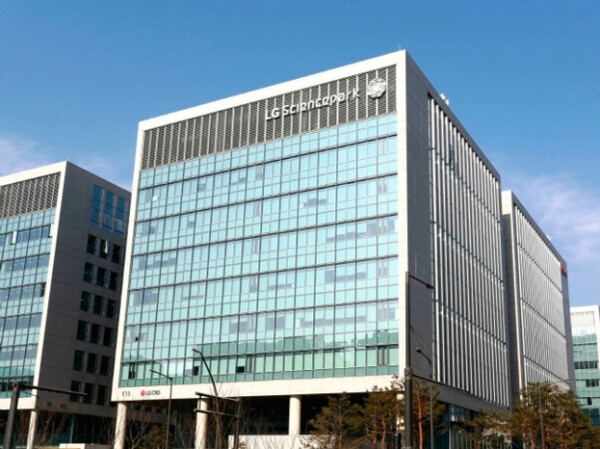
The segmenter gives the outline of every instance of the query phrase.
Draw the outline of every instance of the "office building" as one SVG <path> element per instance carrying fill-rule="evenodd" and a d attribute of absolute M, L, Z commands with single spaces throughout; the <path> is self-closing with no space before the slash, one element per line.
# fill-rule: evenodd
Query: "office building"
<path fill-rule="evenodd" d="M 580 402 L 583 408 L 590 417 L 594 425 L 600 425 L 600 369 L 598 365 L 600 358 L 600 306 L 594 304 L 593 306 L 571 307 L 571 319 L 573 338 L 573 345 L 576 391 Z"/>
<path fill-rule="evenodd" d="M 504 191 L 502 195 L 503 224 L 506 253 L 505 257 L 507 280 L 508 322 L 513 341 L 511 355 L 511 375 L 513 396 L 517 396 L 520 390 L 530 382 L 548 382 L 570 389 L 574 381 L 572 342 L 570 320 L 567 275 L 567 264 L 551 242 L 512 191 Z"/>
<path fill-rule="evenodd" d="M 449 108 L 449 102 L 435 90 L 405 50 L 140 122 L 132 198 L 132 216 L 125 269 L 128 288 L 123 297 L 113 397 L 118 403 L 117 447 L 121 449 L 128 402 L 198 399 L 194 392 L 212 393 L 210 373 L 222 394 L 265 402 L 277 410 L 277 430 L 293 436 L 306 432 L 315 398 L 342 392 L 362 393 L 376 385 L 389 386 L 392 375 L 402 376 L 407 365 L 421 378 L 432 377 L 441 387 L 440 399 L 448 403 L 448 427 L 481 408 L 508 409 L 511 405 L 509 338 L 506 303 L 500 176 Z M 203 423 L 199 417 L 195 442 L 203 441 Z"/>
<path fill-rule="evenodd" d="M 70 163 L 63 162 L 7 176 L 0 178 L 0 406 L 3 419 L 7 418 L 14 382 L 21 384 L 18 406 L 20 418 L 15 428 L 14 445 L 25 445 L 29 448 L 66 442 L 105 443 L 108 430 L 103 420 L 114 416 L 116 408 L 110 406 L 110 394 L 116 337 L 130 194 L 121 188 Z M 86 396 L 72 395 L 46 390 L 79 391 Z"/>

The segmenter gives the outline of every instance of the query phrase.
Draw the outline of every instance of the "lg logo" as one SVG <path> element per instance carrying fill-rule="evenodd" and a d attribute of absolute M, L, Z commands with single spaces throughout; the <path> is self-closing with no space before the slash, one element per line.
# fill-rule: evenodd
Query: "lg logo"
<path fill-rule="evenodd" d="M 147 395 L 150 396 L 154 396 L 161 395 L 161 390 L 142 390 L 140 394 L 143 397 Z"/>

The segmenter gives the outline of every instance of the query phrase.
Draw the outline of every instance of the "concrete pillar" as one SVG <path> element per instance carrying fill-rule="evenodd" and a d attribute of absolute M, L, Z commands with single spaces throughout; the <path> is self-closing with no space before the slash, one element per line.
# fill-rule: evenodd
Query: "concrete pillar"
<path fill-rule="evenodd" d="M 27 449 L 34 449 L 36 433 L 37 431 L 38 415 L 38 411 L 35 409 L 31 411 L 29 425 L 27 441 Z"/>
<path fill-rule="evenodd" d="M 117 412 L 115 434 L 115 439 L 113 449 L 125 449 L 126 438 L 126 434 L 127 416 L 128 403 L 124 402 L 118 402 L 117 405 Z"/>
<path fill-rule="evenodd" d="M 195 443 L 195 449 L 206 449 L 207 431 L 207 425 L 208 417 L 207 413 L 197 412 L 196 413 Z M 197 401 L 197 408 L 200 410 L 208 410 L 208 398 L 202 398 Z"/>
<path fill-rule="evenodd" d="M 290 396 L 289 409 L 289 416 L 288 435 L 300 435 L 301 431 L 301 396 Z"/>

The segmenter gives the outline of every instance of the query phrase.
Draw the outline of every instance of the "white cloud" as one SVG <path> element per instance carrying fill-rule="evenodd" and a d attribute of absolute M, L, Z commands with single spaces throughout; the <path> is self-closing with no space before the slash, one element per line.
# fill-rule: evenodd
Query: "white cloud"
<path fill-rule="evenodd" d="M 90 154 L 81 158 L 81 160 L 72 161 L 77 165 L 109 181 L 114 183 L 127 190 L 131 191 L 133 173 L 132 171 L 125 161 L 120 161 L 115 164 L 115 160 L 107 157 L 101 157 L 95 154 Z"/>
<path fill-rule="evenodd" d="M 583 262 L 600 259 L 600 191 L 586 188 L 567 176 L 544 176 L 529 178 L 522 175 L 512 180 L 515 186 L 511 188 L 520 199 L 544 231 L 550 236 L 558 250 L 567 258 Z"/>
<path fill-rule="evenodd" d="M 0 133 L 0 176 L 11 174 L 30 169 L 49 164 L 55 162 L 47 150 L 43 149 L 38 142 L 24 137 L 10 134 Z"/>
<path fill-rule="evenodd" d="M 541 228 L 551 239 L 553 244 L 566 260 L 569 268 L 569 285 L 572 305 L 599 303 L 600 299 L 600 221 L 600 190 L 587 187 L 568 175 L 550 175 L 534 177 L 519 174 L 511 176 L 503 176 L 503 185 L 514 192 Z"/>
<path fill-rule="evenodd" d="M 61 153 L 48 148 L 44 148 L 40 143 L 32 139 L 12 134 L 0 132 L 0 176 L 8 175 L 54 163 L 69 160 L 75 164 L 130 191 L 132 182 L 132 174 L 127 165 L 122 161 L 115 162 L 114 158 L 99 156 L 95 154 L 77 153 L 75 159 L 67 158 Z"/>

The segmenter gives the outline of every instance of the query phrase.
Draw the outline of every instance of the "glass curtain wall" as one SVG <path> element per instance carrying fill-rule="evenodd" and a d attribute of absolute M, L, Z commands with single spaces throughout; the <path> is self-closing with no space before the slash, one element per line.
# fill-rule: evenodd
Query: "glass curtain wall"
<path fill-rule="evenodd" d="M 571 310 L 571 318 L 575 367 L 576 389 L 581 405 L 590 416 L 595 425 L 600 425 L 600 371 L 599 362 L 600 348 L 598 344 L 600 337 L 599 308 L 595 310 L 591 307 L 587 310 L 577 310 L 576 308 Z"/>
<path fill-rule="evenodd" d="M 10 397 L 11 383 L 17 380 L 28 383 L 33 382 L 38 345 L 51 246 L 51 228 L 55 215 L 55 209 L 41 212 L 0 219 L 0 340 L 2 344 L 0 348 L 0 397 Z"/>
<path fill-rule="evenodd" d="M 316 132 L 225 152 L 141 172 L 137 209 L 120 386 L 146 385 L 160 381 L 148 370 L 155 369 L 174 377 L 178 383 L 209 382 L 208 375 L 193 348 L 201 350 L 218 382 L 373 375 L 398 372 L 397 162 L 396 115 L 392 114 Z"/>

